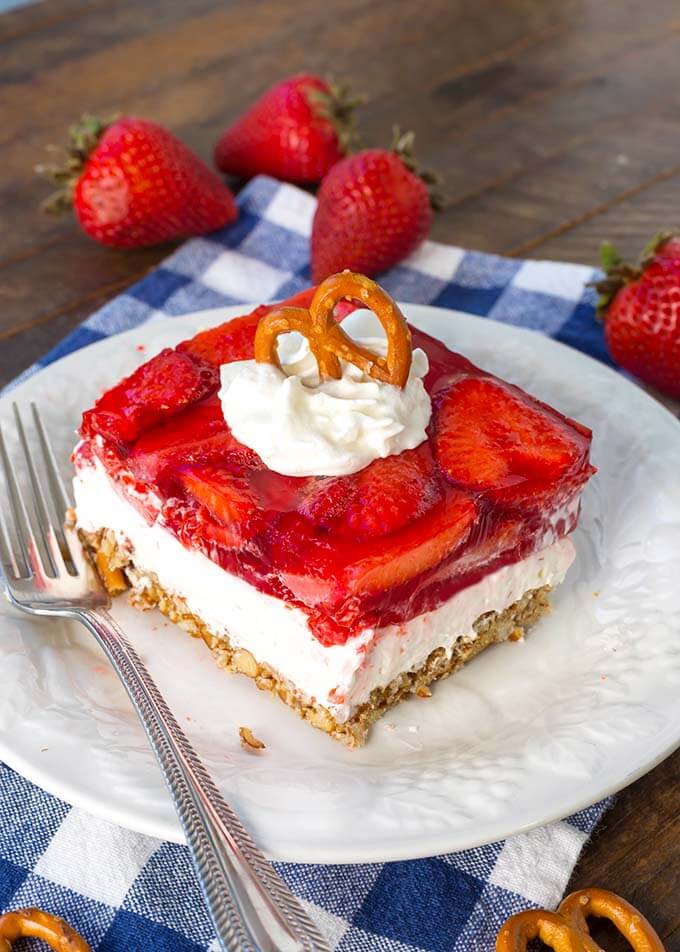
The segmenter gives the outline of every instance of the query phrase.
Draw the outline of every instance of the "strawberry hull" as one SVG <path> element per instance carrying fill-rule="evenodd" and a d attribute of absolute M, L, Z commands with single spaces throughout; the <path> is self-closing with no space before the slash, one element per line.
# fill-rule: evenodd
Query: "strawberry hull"
<path fill-rule="evenodd" d="M 263 310 L 259 309 L 160 354 L 102 397 L 84 416 L 81 443 L 75 457 L 76 468 L 88 467 L 96 456 L 119 491 L 150 523 L 158 521 L 187 548 L 196 550 L 258 590 L 304 610 L 315 637 L 324 645 L 341 644 L 367 628 L 403 623 L 442 604 L 458 592 L 500 568 L 518 562 L 570 533 L 577 523 L 581 490 L 594 471 L 589 462 L 590 430 L 489 374 L 427 335 L 412 328 L 414 344 L 427 352 L 431 368 L 424 382 L 434 404 L 427 440 L 413 451 L 375 461 L 359 473 L 344 477 L 286 477 L 268 470 L 258 456 L 234 438 L 223 419 L 216 393 L 218 363 L 251 357 L 253 330 Z M 144 402 L 145 387 L 151 387 L 153 399 Z"/>

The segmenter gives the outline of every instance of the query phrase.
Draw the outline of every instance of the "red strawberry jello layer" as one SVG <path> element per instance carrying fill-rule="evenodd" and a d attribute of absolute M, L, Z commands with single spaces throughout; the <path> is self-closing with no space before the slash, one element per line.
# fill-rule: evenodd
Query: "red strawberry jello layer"
<path fill-rule="evenodd" d="M 348 476 L 285 476 L 268 469 L 256 453 L 236 440 L 224 420 L 218 394 L 220 364 L 252 358 L 256 327 L 267 308 L 260 308 L 157 355 L 106 394 L 83 417 L 80 442 L 74 454 L 77 521 L 112 589 L 132 585 L 137 602 L 156 605 L 209 643 L 224 666 L 244 672 L 276 692 L 312 722 L 352 745 L 363 743 L 369 723 L 408 691 L 420 691 L 493 641 L 518 633 L 545 610 L 547 589 L 561 581 L 574 554 L 568 535 L 577 523 L 581 490 L 594 470 L 589 461 L 590 431 L 511 385 L 489 375 L 423 332 L 411 327 L 413 346 L 425 351 L 431 368 L 423 381 L 434 408 L 425 440 L 417 448 L 377 460 Z M 297 296 L 293 303 L 307 306 L 312 291 Z"/>

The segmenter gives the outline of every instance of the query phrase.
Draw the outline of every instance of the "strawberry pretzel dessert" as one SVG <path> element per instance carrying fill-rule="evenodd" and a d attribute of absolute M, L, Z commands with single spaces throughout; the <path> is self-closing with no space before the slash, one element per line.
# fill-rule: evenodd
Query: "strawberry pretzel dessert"
<path fill-rule="evenodd" d="M 397 304 L 376 284 L 361 274 L 343 272 L 281 304 L 264 306 L 159 353 L 106 393 L 83 415 L 80 441 L 74 451 L 76 522 L 108 590 L 115 595 L 129 588 L 137 607 L 157 607 L 184 629 L 206 641 L 221 666 L 253 678 L 259 688 L 273 692 L 311 724 L 352 747 L 364 744 L 371 724 L 409 694 L 429 695 L 428 685 L 450 674 L 491 644 L 519 637 L 549 609 L 548 592 L 562 581 L 575 555 L 570 536 L 578 521 L 581 492 L 594 470 L 589 461 L 591 431 L 512 385 L 480 369 L 436 339 L 407 324 Z M 382 325 L 385 337 L 352 339 L 339 319 L 351 306 L 372 310 Z"/>

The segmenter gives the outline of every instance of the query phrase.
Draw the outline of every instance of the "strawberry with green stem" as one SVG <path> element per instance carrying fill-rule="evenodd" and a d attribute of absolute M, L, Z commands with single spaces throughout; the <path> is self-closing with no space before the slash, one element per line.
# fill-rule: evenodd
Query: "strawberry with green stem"
<path fill-rule="evenodd" d="M 135 117 L 123 117 L 104 122 L 86 114 L 70 131 L 71 142 L 62 167 L 50 166 L 37 168 L 60 187 L 45 204 L 46 211 L 59 212 L 71 205 L 85 233 L 101 243 L 120 248 L 148 246 L 207 233 L 228 225 L 236 219 L 238 211 L 231 191 L 209 167 L 173 134 L 155 123 Z"/>
<path fill-rule="evenodd" d="M 606 343 L 614 360 L 637 377 L 673 397 L 680 398 L 680 238 L 669 233 L 661 233 L 654 237 L 642 253 L 638 266 L 627 265 L 609 242 L 604 243 L 600 252 L 605 277 L 593 284 L 599 293 L 598 314 L 603 321 Z"/>
<path fill-rule="evenodd" d="M 329 275 L 347 269 L 373 276 L 393 266 L 414 251 L 429 233 L 434 209 L 442 206 L 442 200 L 435 188 L 440 179 L 431 173 L 418 171 L 412 155 L 414 138 L 413 133 L 402 134 L 395 127 L 393 149 L 368 149 L 347 157 L 333 167 L 322 183 L 318 195 L 318 203 L 312 226 L 311 246 L 312 274 L 316 283 Z"/>
<path fill-rule="evenodd" d="M 269 175 L 280 180 L 300 184 L 318 183 L 349 150 L 356 138 L 353 122 L 353 110 L 364 101 L 364 97 L 352 97 L 347 85 L 338 85 L 317 75 L 305 73 L 286 78 L 267 91 L 232 125 L 221 136 L 215 148 L 215 163 L 221 171 L 239 178 L 251 178 L 259 174 Z"/>

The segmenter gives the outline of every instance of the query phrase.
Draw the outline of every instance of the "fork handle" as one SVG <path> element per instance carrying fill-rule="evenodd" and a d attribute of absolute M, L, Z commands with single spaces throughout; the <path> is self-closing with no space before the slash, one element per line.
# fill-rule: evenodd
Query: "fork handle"
<path fill-rule="evenodd" d="M 329 946 L 302 906 L 268 862 L 221 794 L 174 717 L 140 658 L 106 608 L 81 611 L 78 616 L 94 635 L 118 674 L 139 716 L 157 758 L 185 834 L 197 876 L 222 949 L 228 952 L 329 952 Z"/>

